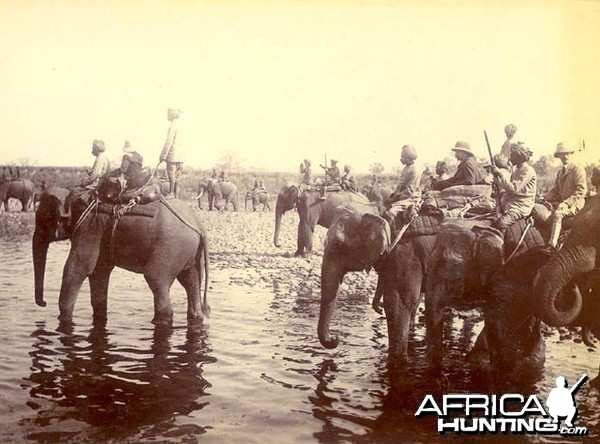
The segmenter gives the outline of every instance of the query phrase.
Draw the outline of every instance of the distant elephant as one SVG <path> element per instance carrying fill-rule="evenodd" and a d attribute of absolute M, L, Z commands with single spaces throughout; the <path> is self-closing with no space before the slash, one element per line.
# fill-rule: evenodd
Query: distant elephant
<path fill-rule="evenodd" d="M 438 235 L 430 259 L 430 267 L 426 280 L 425 298 L 426 334 L 429 359 L 433 370 L 442 370 L 442 357 L 443 315 L 445 307 L 464 308 L 470 309 L 481 305 L 485 302 L 493 303 L 493 295 L 500 291 L 494 287 L 503 283 L 497 279 L 497 273 L 506 273 L 505 267 L 511 268 L 512 262 L 505 263 L 505 258 L 509 257 L 516 246 L 512 240 L 517 236 L 512 234 L 518 231 L 509 231 L 509 241 L 505 242 L 502 233 L 486 223 L 462 219 L 451 219 L 443 223 Z M 518 251 L 518 256 L 522 255 L 531 248 L 545 245 L 547 234 L 539 232 L 535 226 L 528 230 Z M 517 317 L 524 313 L 516 310 L 511 315 Z M 519 222 L 513 230 L 523 227 L 525 222 Z M 504 294 L 496 294 L 502 301 L 507 299 Z M 532 281 L 536 269 L 532 269 L 529 274 Z M 503 312 L 502 317 L 508 319 L 508 315 Z M 512 284 L 511 291 L 516 287 Z"/>
<path fill-rule="evenodd" d="M 600 246 L 600 195 L 588 199 L 584 207 L 572 220 L 570 232 L 563 246 L 539 271 L 534 284 L 533 292 L 537 313 L 543 321 L 552 326 L 580 325 L 600 338 L 600 258 L 599 254 Z M 592 381 L 596 386 L 600 386 L 600 376 Z"/>
<path fill-rule="evenodd" d="M 198 205 L 198 209 L 202 210 L 203 209 L 202 202 L 202 198 L 206 193 L 208 201 L 208 197 L 207 191 L 208 187 L 208 179 L 201 179 L 198 184 L 197 193 L 196 197 Z"/>
<path fill-rule="evenodd" d="M 317 224 L 329 229 L 337 207 L 350 202 L 368 204 L 366 197 L 357 193 L 345 191 L 327 193 L 326 199 L 322 199 L 319 191 L 306 190 L 300 193 L 297 185 L 283 186 L 277 197 L 275 216 L 275 222 L 274 245 L 280 248 L 279 237 L 282 217 L 286 211 L 297 208 L 299 216 L 297 247 L 294 256 L 304 256 L 312 251 L 312 237 Z"/>
<path fill-rule="evenodd" d="M 265 191 L 261 192 L 254 190 L 247 190 L 245 197 L 245 210 L 247 210 L 248 201 L 252 201 L 252 207 L 253 211 L 256 211 L 258 205 L 263 205 L 263 211 L 270 211 L 270 206 L 269 202 L 270 198 L 269 193 Z"/>
<path fill-rule="evenodd" d="M 8 202 L 11 197 L 20 201 L 22 205 L 22 211 L 26 212 L 33 203 L 35 191 L 34 185 L 30 180 L 24 179 L 14 179 L 12 180 L 4 178 L 0 180 L 0 202 L 4 202 L 4 208 L 7 212 L 9 209 Z"/>
<path fill-rule="evenodd" d="M 408 361 L 408 340 L 411 322 L 415 315 L 425 283 L 425 278 L 429 265 L 429 257 L 434 245 L 439 223 L 437 219 L 427 216 L 419 216 L 411 223 L 417 228 L 407 231 L 391 251 L 380 257 L 381 249 L 387 250 L 398 233 L 393 231 L 389 236 L 389 228 L 383 219 L 374 214 L 371 206 L 361 212 L 356 204 L 351 204 L 356 214 L 335 213 L 338 219 L 334 220 L 328 231 L 321 273 L 321 308 L 319 320 L 318 334 L 320 342 L 325 348 L 335 348 L 339 342 L 337 337 L 330 338 L 329 326 L 335 306 L 339 285 L 347 272 L 374 267 L 378 273 L 377 295 L 382 295 L 388 330 L 389 356 L 388 365 L 393 375 Z"/>
<path fill-rule="evenodd" d="M 210 179 L 205 183 L 201 182 L 199 185 L 199 199 L 203 193 L 206 192 L 208 197 L 208 210 L 212 212 L 213 208 L 218 209 L 226 210 L 229 203 L 232 204 L 234 211 L 237 211 L 238 199 L 238 189 L 236 185 L 229 181 L 223 181 L 216 179 Z"/>
<path fill-rule="evenodd" d="M 378 184 L 373 185 L 367 185 L 363 187 L 362 192 L 368 199 L 369 201 L 374 202 L 384 202 L 392 192 L 392 188 Z"/>
<path fill-rule="evenodd" d="M 36 217 L 36 223 L 32 244 L 35 284 L 35 300 L 38 305 L 45 306 L 43 291 L 46 259 L 49 243 L 71 238 L 71 248 L 64 268 L 59 299 L 60 321 L 70 322 L 77 297 L 84 280 L 89 278 L 94 320 L 102 321 L 106 319 L 108 288 L 110 274 L 115 266 L 143 274 L 154 295 L 154 317 L 152 322 L 156 324 L 171 324 L 173 312 L 169 295 L 171 285 L 176 278 L 185 289 L 188 299 L 187 317 L 189 322 L 200 322 L 209 312 L 207 297 L 207 282 L 204 287 L 204 301 L 200 298 L 203 276 L 208 280 L 208 253 L 205 233 L 191 208 L 183 202 L 176 199 L 166 201 L 162 199 L 148 204 L 135 206 L 128 212 L 115 219 L 113 215 L 113 206 L 101 203 L 80 220 L 86 209 L 89 194 L 78 195 L 62 188 L 50 187 L 41 195 Z"/>

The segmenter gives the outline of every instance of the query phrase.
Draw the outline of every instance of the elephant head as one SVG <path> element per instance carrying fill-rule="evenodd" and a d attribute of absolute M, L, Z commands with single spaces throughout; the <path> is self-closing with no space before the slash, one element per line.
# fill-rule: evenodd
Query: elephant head
<path fill-rule="evenodd" d="M 382 218 L 377 215 L 360 211 L 350 204 L 338 209 L 333 221 L 327 233 L 321 275 L 321 302 L 318 326 L 318 335 L 320 343 L 327 349 L 336 348 L 339 342 L 338 337 L 330 338 L 329 327 L 337 299 L 339 286 L 345 274 L 350 271 L 370 270 L 374 265 L 387 251 L 390 245 L 390 229 L 388 223 Z"/>
<path fill-rule="evenodd" d="M 71 215 L 71 211 L 68 197 L 69 195 L 69 190 L 63 188 L 53 187 L 48 187 L 40 196 L 39 204 L 36 214 L 35 227 L 32 244 L 32 251 L 34 267 L 35 297 L 36 304 L 43 307 L 47 305 L 43 299 L 44 278 L 48 247 L 51 242 L 69 239 L 70 235 Z"/>
<path fill-rule="evenodd" d="M 493 228 L 465 222 L 454 222 L 444 226 L 437 237 L 431 260 L 431 270 L 428 277 L 426 294 L 428 299 L 449 299 L 479 297 L 481 292 L 486 286 L 492 277 L 502 266 L 504 262 L 504 245 L 502 233 Z"/>
<path fill-rule="evenodd" d="M 584 302 L 580 288 L 586 292 L 589 288 L 598 286 L 598 271 L 600 267 L 597 254 L 600 247 L 600 196 L 595 196 L 587 201 L 585 206 L 572 220 L 570 233 L 562 248 L 539 271 L 534 284 L 534 293 L 537 311 L 542 320 L 551 326 L 561 326 L 575 323 L 582 312 Z"/>
<path fill-rule="evenodd" d="M 459 221 L 444 225 L 437 236 L 431 256 L 429 271 L 426 278 L 425 300 L 426 322 L 426 335 L 430 365 L 436 369 L 441 369 L 442 356 L 443 322 L 444 307 L 461 303 L 477 301 L 485 297 L 488 284 L 498 270 L 503 267 L 504 247 L 502 234 L 498 230 L 484 226 L 479 226 L 468 221 Z"/>
<path fill-rule="evenodd" d="M 291 185 L 293 186 L 284 186 L 278 194 L 276 202 L 275 223 L 274 244 L 276 247 L 280 247 L 279 238 L 282 216 L 289 210 L 293 209 L 297 204 L 299 196 L 299 190 L 297 186 Z"/>

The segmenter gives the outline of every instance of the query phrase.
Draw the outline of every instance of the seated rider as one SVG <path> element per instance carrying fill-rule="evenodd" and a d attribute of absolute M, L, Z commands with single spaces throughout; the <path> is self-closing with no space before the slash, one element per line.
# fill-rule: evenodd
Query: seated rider
<path fill-rule="evenodd" d="M 224 170 L 222 169 L 220 174 L 219 175 L 218 181 L 222 182 L 227 181 L 227 180 Z"/>
<path fill-rule="evenodd" d="M 331 166 L 328 168 L 322 165 L 320 165 L 325 171 L 325 185 L 331 185 L 336 184 L 336 185 L 340 183 L 340 171 L 337 165 L 337 160 L 331 159 L 330 164 Z"/>
<path fill-rule="evenodd" d="M 440 191 L 452 186 L 461 185 L 472 185 L 485 183 L 485 174 L 478 165 L 469 144 L 463 141 L 458 141 L 452 149 L 454 152 L 456 158 L 459 162 L 455 175 L 445 180 L 432 179 L 432 189 Z"/>
<path fill-rule="evenodd" d="M 122 189 L 134 189 L 139 188 L 146 184 L 148 178 L 142 173 L 143 157 L 138 152 L 133 149 L 129 141 L 126 139 L 123 149 L 124 153 L 120 168 L 115 171 L 119 178 L 126 181 L 126 186 Z"/>
<path fill-rule="evenodd" d="M 404 211 L 411 205 L 417 202 L 421 195 L 419 184 L 420 184 L 421 173 L 417 169 L 415 162 L 418 156 L 415 148 L 410 145 L 403 145 L 400 159 L 404 167 L 401 172 L 398 183 L 395 189 L 388 197 L 384 203 L 388 209 L 386 213 L 393 221 L 395 217 L 400 211 Z"/>
<path fill-rule="evenodd" d="M 299 181 L 300 186 L 308 187 L 311 185 L 312 181 L 311 167 L 311 163 L 309 159 L 304 159 L 304 160 L 300 165 L 300 183 Z"/>
<path fill-rule="evenodd" d="M 559 171 L 556 178 L 555 185 L 545 194 L 545 200 L 551 204 L 553 209 L 552 218 L 552 228 L 549 243 L 549 247 L 556 248 L 562 225 L 563 218 L 574 216 L 583 208 L 587 191 L 587 181 L 585 169 L 581 166 L 573 161 L 572 157 L 576 150 L 572 147 L 562 142 L 557 145 L 554 156 L 560 159 L 563 165 Z"/>
<path fill-rule="evenodd" d="M 535 203 L 537 176 L 535 171 L 528 161 L 533 153 L 528 148 L 521 144 L 514 143 L 510 146 L 509 155 L 509 159 L 514 168 L 511 175 L 509 170 L 492 166 L 492 171 L 497 188 L 500 193 L 500 200 L 501 212 L 494 224 L 496 228 L 503 230 L 508 228 L 515 222 L 520 219 L 530 215 Z"/>
<path fill-rule="evenodd" d="M 325 181 L 321 190 L 321 199 L 325 199 L 325 193 L 328 186 L 335 185 L 340 185 L 340 171 L 337 165 L 337 160 L 331 159 L 330 162 L 330 167 L 328 168 L 323 165 L 319 165 L 325 170 Z"/>
<path fill-rule="evenodd" d="M 344 169 L 344 175 L 342 176 L 340 185 L 343 190 L 358 192 L 358 184 L 350 166 L 345 164 Z"/>
<path fill-rule="evenodd" d="M 92 153 L 96 158 L 88 177 L 81 179 L 81 187 L 95 188 L 100 177 L 108 173 L 110 169 L 110 162 L 104 153 L 105 149 L 105 143 L 101 140 L 97 139 L 93 141 L 92 149 Z"/>

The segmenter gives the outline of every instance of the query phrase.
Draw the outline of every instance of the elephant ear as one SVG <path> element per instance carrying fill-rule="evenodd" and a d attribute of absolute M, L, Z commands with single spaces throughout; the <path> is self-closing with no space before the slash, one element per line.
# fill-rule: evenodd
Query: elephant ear
<path fill-rule="evenodd" d="M 376 215 L 367 213 L 362 216 L 360 226 L 360 231 L 362 235 L 362 257 L 361 264 L 364 270 L 369 271 L 380 257 L 387 252 L 390 246 L 390 229 L 388 223 L 381 217 Z"/>
<path fill-rule="evenodd" d="M 504 265 L 504 242 L 502 232 L 492 227 L 475 227 L 471 230 L 477 235 L 473 251 L 474 259 L 474 263 L 478 273 L 481 285 L 485 286 L 496 272 Z"/>

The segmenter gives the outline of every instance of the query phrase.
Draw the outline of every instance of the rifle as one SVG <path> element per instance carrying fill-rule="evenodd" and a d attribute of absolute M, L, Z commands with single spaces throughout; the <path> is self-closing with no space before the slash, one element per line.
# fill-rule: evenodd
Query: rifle
<path fill-rule="evenodd" d="M 582 382 L 584 382 L 587 378 L 587 374 L 583 374 L 580 378 L 569 390 L 572 395 L 577 389 L 578 389 Z"/>
<path fill-rule="evenodd" d="M 492 187 L 495 195 L 496 207 L 496 214 L 501 213 L 502 209 L 501 207 L 500 196 L 499 188 L 494 177 L 492 183 Z M 494 170 L 495 164 L 492 153 L 487 133 L 484 129 L 484 134 L 485 138 L 491 166 Z"/>

